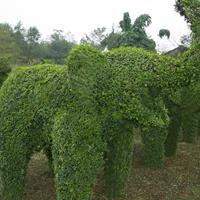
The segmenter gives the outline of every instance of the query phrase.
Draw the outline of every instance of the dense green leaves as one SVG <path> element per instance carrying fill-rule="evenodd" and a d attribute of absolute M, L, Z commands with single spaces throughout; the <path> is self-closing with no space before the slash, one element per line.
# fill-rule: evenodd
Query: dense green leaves
<path fill-rule="evenodd" d="M 13 36 L 13 32 L 11 27 L 7 24 L 0 24 L 0 56 L 2 57 L 6 57 L 13 61 L 14 60 L 16 59 L 19 54 L 19 52 L 18 54 L 19 49 L 16 42 L 14 37 Z"/>
<path fill-rule="evenodd" d="M 151 23 L 151 17 L 147 14 L 143 14 L 136 18 L 135 22 L 132 25 L 131 20 L 131 19 L 128 12 L 126 12 L 125 14 L 124 12 L 123 20 L 119 22 L 121 28 L 121 32 L 116 32 L 116 34 L 113 30 L 102 42 L 102 45 L 106 46 L 108 49 L 117 48 L 121 46 L 132 47 L 136 47 L 143 48 L 149 50 L 153 50 L 154 52 L 156 45 L 154 41 L 148 36 L 145 30 L 145 28 L 149 26 Z"/>
<path fill-rule="evenodd" d="M 67 69 L 66 67 L 43 65 L 45 66 L 41 66 L 20 68 L 12 72 L 11 74 L 2 87 L 0 97 L 0 116 L 1 120 L 0 125 L 0 167 L 1 185 L 0 187 L 2 190 L 0 194 L 2 199 L 9 200 L 21 199 L 23 194 L 26 170 L 28 162 L 33 152 L 40 149 L 51 145 L 51 138 L 49 134 L 51 131 L 53 115 L 57 110 L 66 104 L 67 96 L 69 95 Z"/>
<path fill-rule="evenodd" d="M 13 71 L 3 85 L 0 92 L 0 197 L 4 200 L 21 200 L 23 195 L 27 165 L 31 156 L 35 151 L 44 150 L 51 162 L 55 175 L 56 190 L 58 200 L 92 200 L 92 190 L 96 182 L 96 177 L 99 171 L 104 169 L 104 174 L 106 186 L 106 194 L 109 199 L 116 199 L 124 194 L 131 165 L 133 148 L 133 127 L 139 127 L 144 145 L 145 159 L 145 164 L 149 167 L 157 168 L 163 166 L 164 156 L 174 156 L 176 152 L 179 132 L 182 127 L 185 142 L 193 142 L 198 128 L 200 105 L 199 97 L 200 93 L 199 81 L 200 75 L 199 65 L 200 61 L 199 50 L 199 1 L 187 0 L 177 0 L 177 8 L 191 23 L 194 34 L 191 48 L 178 59 L 171 58 L 141 49 L 123 47 L 103 53 L 92 47 L 87 45 L 76 46 L 71 52 L 67 60 L 68 67 L 49 64 L 18 68 Z M 50 58 L 56 63 L 64 63 L 67 56 L 73 44 L 67 41 L 61 31 L 56 31 L 51 37 L 51 43 L 39 43 L 40 35 L 38 30 L 32 26 L 26 33 L 20 23 L 13 29 L 5 24 L 0 26 L 0 36 L 12 46 L 1 45 L 0 52 L 4 57 L 0 58 L 0 85 L 5 80 L 10 70 L 8 60 L 10 56 L 24 56 L 31 62 L 37 58 L 43 59 Z M 104 41 L 106 45 L 111 47 L 128 46 L 141 47 L 151 50 L 155 49 L 155 43 L 146 35 L 145 28 L 150 25 L 151 19 L 149 15 L 140 15 L 132 25 L 129 14 L 125 12 L 123 20 L 119 23 L 123 32 L 119 33 L 112 32 Z M 97 36 L 98 42 L 94 43 L 88 36 L 86 42 L 100 48 L 104 30 L 98 29 L 93 36 Z M 13 55 L 13 48 L 16 43 L 21 48 L 20 55 Z M 168 31 L 164 29 L 159 32 L 161 37 L 171 35 Z M 36 46 L 43 49 L 36 52 Z M 27 47 L 28 51 L 24 51 Z"/>
<path fill-rule="evenodd" d="M 107 150 L 105 154 L 105 171 L 104 173 L 106 185 L 106 193 L 110 200 L 111 199 L 115 199 L 124 195 L 127 184 L 127 180 L 130 172 L 133 156 L 133 136 L 134 138 L 133 129 L 133 124 L 124 120 L 118 121 L 111 120 L 106 123 L 105 130 L 105 137 L 107 145 Z"/>
<path fill-rule="evenodd" d="M 32 65 L 40 63 L 47 63 L 66 64 L 66 59 L 71 49 L 75 43 L 72 39 L 67 37 L 61 30 L 57 30 L 51 35 L 50 40 L 46 41 L 41 39 L 41 35 L 39 31 L 36 27 L 31 27 L 26 30 L 23 26 L 21 22 L 18 22 L 16 26 L 15 25 L 13 29 L 9 24 L 0 24 L 0 53 L 1 57 L 7 57 L 11 60 L 13 65 Z"/>
<path fill-rule="evenodd" d="M 122 30 L 122 32 L 126 32 L 131 30 L 132 26 L 131 21 L 131 19 L 128 12 L 126 12 L 125 14 L 124 12 L 123 20 L 119 22 L 120 26 Z"/>
<path fill-rule="evenodd" d="M 117 198 L 123 195 L 130 170 L 130 165 L 132 158 L 133 137 L 132 128 L 137 127 L 141 128 L 142 140 L 145 146 L 145 162 L 147 166 L 156 168 L 163 166 L 164 155 L 174 155 L 177 147 L 177 134 L 167 134 L 167 130 L 173 132 L 179 130 L 180 126 L 174 126 L 174 122 L 181 122 L 169 113 L 175 108 L 171 104 L 183 104 L 192 111 L 198 111 L 195 103 L 188 106 L 188 99 L 182 96 L 190 93 L 180 93 L 182 86 L 188 87 L 198 95 L 198 89 L 194 83 L 199 80 L 199 74 L 198 61 L 192 62 L 192 52 L 197 49 L 195 45 L 185 54 L 181 60 L 175 59 L 140 49 L 124 47 L 103 53 L 92 47 L 84 45 L 74 47 L 67 60 L 68 67 L 45 64 L 41 66 L 18 68 L 12 73 L 2 86 L 0 94 L 0 175 L 1 180 L 0 191 L 1 197 L 5 200 L 20 200 L 23 195 L 26 170 L 29 159 L 34 152 L 42 149 L 49 152 L 49 159 L 53 158 L 53 166 L 55 174 L 57 196 L 57 200 L 90 200 L 92 196 L 92 189 L 96 181 L 96 176 L 104 163 L 105 174 L 107 189 L 107 196 L 111 199 Z M 150 24 L 148 16 L 142 16 L 141 21 L 141 30 Z M 124 23 L 123 28 L 127 29 L 129 23 Z M 54 40 L 60 40 L 57 35 L 53 35 Z M 169 143 L 174 147 L 171 151 Z"/>
<path fill-rule="evenodd" d="M 171 118 L 171 124 L 168 130 L 168 138 L 166 142 L 166 153 L 168 156 L 172 156 L 176 154 L 177 139 L 181 125 L 182 128 L 183 138 L 184 142 L 194 142 L 197 132 L 198 128 L 199 110 L 200 105 L 199 98 L 200 94 L 199 81 L 199 70 L 200 56 L 199 52 L 200 42 L 200 23 L 199 25 L 200 13 L 199 9 L 200 7 L 200 0 L 176 0 L 176 8 L 179 13 L 184 16 L 187 21 L 190 25 L 192 30 L 192 40 L 190 48 L 184 53 L 179 57 L 181 65 L 187 65 L 191 72 L 189 76 L 190 81 L 188 85 L 182 88 L 168 98 L 168 102 L 167 106 L 169 110 Z"/>
<path fill-rule="evenodd" d="M 57 64 L 64 64 L 66 63 L 66 59 L 69 54 L 70 51 L 74 45 L 74 42 L 72 41 L 68 41 L 65 36 L 62 32 L 57 30 L 54 34 L 51 35 L 51 40 L 50 42 L 42 43 L 41 47 L 42 46 L 44 50 L 43 60 L 44 59 L 48 59 Z"/>
<path fill-rule="evenodd" d="M 0 57 L 0 87 L 6 79 L 11 70 L 9 60 L 9 58 L 4 57 Z"/>
<path fill-rule="evenodd" d="M 170 31 L 166 29 L 161 29 L 159 32 L 159 37 L 162 38 L 165 36 L 169 39 L 170 37 Z"/>

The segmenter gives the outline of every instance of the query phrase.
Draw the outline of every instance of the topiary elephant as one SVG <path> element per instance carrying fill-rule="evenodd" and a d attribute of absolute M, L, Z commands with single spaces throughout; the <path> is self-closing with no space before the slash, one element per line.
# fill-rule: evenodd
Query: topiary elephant
<path fill-rule="evenodd" d="M 172 98 L 168 98 L 166 104 L 168 108 L 170 117 L 170 123 L 168 129 L 168 135 L 165 143 L 166 151 L 166 156 L 175 156 L 176 152 L 178 140 L 178 134 L 182 128 L 183 137 L 183 141 L 186 142 L 193 143 L 197 134 L 198 130 L 198 125 L 200 109 L 200 92 L 199 81 L 194 81 L 191 79 L 191 84 L 190 84 L 173 94 Z M 200 61 L 200 16 L 199 14 L 200 2 L 199 0 L 176 0 L 176 10 L 183 16 L 184 16 L 190 27 L 192 31 L 191 45 L 186 52 L 179 56 L 181 63 L 186 64 L 192 68 L 198 71 L 193 75 L 198 77 L 193 79 L 198 80 L 199 76 L 198 69 L 199 69 Z"/>
<path fill-rule="evenodd" d="M 146 162 L 148 166 L 158 167 L 162 165 L 164 152 L 164 142 L 166 138 L 166 133 L 165 129 L 169 121 L 166 108 L 161 97 L 163 92 L 167 93 L 189 82 L 196 71 L 188 66 L 181 66 L 176 60 L 145 51 L 141 49 L 123 48 L 105 53 L 102 53 L 91 47 L 82 45 L 72 50 L 68 60 L 68 67 L 47 65 L 19 68 L 13 71 L 3 85 L 0 92 L 0 192 L 2 200 L 21 200 L 23 195 L 26 169 L 31 156 L 34 152 L 43 149 L 52 163 L 54 172 L 58 200 L 88 200 L 92 198 L 92 189 L 96 181 L 97 174 L 104 165 L 107 193 L 109 199 L 114 199 L 123 194 L 130 168 L 132 157 L 133 139 L 132 126 L 139 126 L 142 130 L 142 136 L 145 147 Z"/>

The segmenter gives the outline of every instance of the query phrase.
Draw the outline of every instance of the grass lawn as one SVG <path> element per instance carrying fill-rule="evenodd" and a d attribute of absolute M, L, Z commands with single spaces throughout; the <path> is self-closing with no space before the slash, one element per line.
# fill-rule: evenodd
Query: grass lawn
<path fill-rule="evenodd" d="M 134 155 L 133 168 L 129 180 L 126 197 L 123 198 L 123 200 L 200 200 L 200 137 L 195 144 L 191 144 L 179 143 L 178 152 L 175 158 L 166 159 L 165 165 L 163 169 L 158 170 L 146 169 L 143 164 L 143 149 L 141 143 L 136 143 L 134 151 Z M 54 181 L 53 177 L 49 170 L 47 160 L 45 156 L 41 152 L 33 156 L 29 165 L 27 179 L 26 192 L 24 200 L 56 200 L 55 194 Z M 106 200 L 103 193 L 103 187 L 101 183 L 101 178 L 100 178 L 94 192 L 94 200 Z"/>

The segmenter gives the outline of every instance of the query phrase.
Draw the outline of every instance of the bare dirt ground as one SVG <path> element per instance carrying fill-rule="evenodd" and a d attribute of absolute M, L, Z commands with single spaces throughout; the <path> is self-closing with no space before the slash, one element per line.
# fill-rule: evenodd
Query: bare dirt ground
<path fill-rule="evenodd" d="M 148 169 L 144 167 L 143 162 L 143 149 L 141 144 L 135 144 L 134 155 L 133 168 L 130 176 L 126 195 L 122 200 L 200 200 L 200 137 L 195 144 L 191 144 L 179 143 L 178 152 L 175 158 L 166 159 L 164 168 L 157 170 Z M 54 179 L 48 168 L 48 163 L 46 157 L 42 153 L 38 153 L 33 156 L 29 165 L 27 179 L 26 192 L 24 200 L 56 200 L 55 190 L 54 183 Z M 100 179 L 95 189 L 94 194 L 94 200 L 106 200 L 104 195 L 102 183 L 101 179 Z"/>

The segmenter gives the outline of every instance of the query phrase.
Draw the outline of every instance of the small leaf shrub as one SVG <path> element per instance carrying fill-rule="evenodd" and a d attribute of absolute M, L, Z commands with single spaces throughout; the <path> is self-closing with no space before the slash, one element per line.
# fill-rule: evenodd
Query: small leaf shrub
<path fill-rule="evenodd" d="M 8 59 L 4 57 L 0 57 L 0 85 L 2 85 L 5 80 L 10 72 L 11 70 L 9 62 L 9 59 Z"/>
<path fill-rule="evenodd" d="M 188 83 L 192 72 L 188 66 L 181 65 L 179 60 L 164 56 L 158 55 L 158 54 L 134 48 L 119 48 L 106 53 L 106 56 L 110 65 L 112 75 L 114 75 L 112 79 L 109 79 L 109 88 L 107 93 L 110 99 L 107 100 L 109 113 L 112 113 L 112 118 L 115 119 L 131 120 L 134 126 L 138 126 L 141 128 L 142 136 L 142 140 L 145 145 L 145 162 L 147 166 L 156 168 L 157 167 L 161 167 L 163 163 L 165 150 L 164 145 L 167 135 L 166 129 L 169 123 L 168 111 L 164 99 L 179 88 Z"/>
<path fill-rule="evenodd" d="M 50 135 L 55 113 L 64 106 L 65 106 L 70 92 L 68 82 L 69 81 L 66 67 L 45 65 L 41 66 L 19 68 L 13 71 L 3 85 L 1 89 L 0 98 L 0 157 L 1 199 L 6 200 L 16 200 L 21 199 L 23 194 L 26 169 L 30 158 L 34 151 L 42 149 L 43 147 L 51 145 L 51 139 Z"/>
<path fill-rule="evenodd" d="M 147 166 L 157 168 L 163 165 L 167 134 L 167 127 L 170 122 L 165 98 L 181 87 L 197 79 L 193 74 L 199 71 L 192 65 L 181 65 L 180 61 L 163 56 L 140 49 L 130 48 L 122 48 L 103 53 L 87 45 L 75 46 L 68 58 L 68 66 L 62 66 L 47 64 L 30 67 L 17 68 L 12 72 L 2 86 L 0 93 L 0 193 L 2 200 L 22 200 L 27 165 L 33 152 L 43 149 L 48 154 L 54 170 L 57 195 L 57 200 L 88 200 L 92 198 L 92 189 L 96 182 L 96 175 L 103 167 L 106 182 L 107 196 L 111 199 L 115 199 L 123 195 L 126 185 L 131 166 L 133 142 L 134 136 L 132 132 L 133 126 L 141 129 L 142 139 L 145 146 L 145 162 Z"/>

